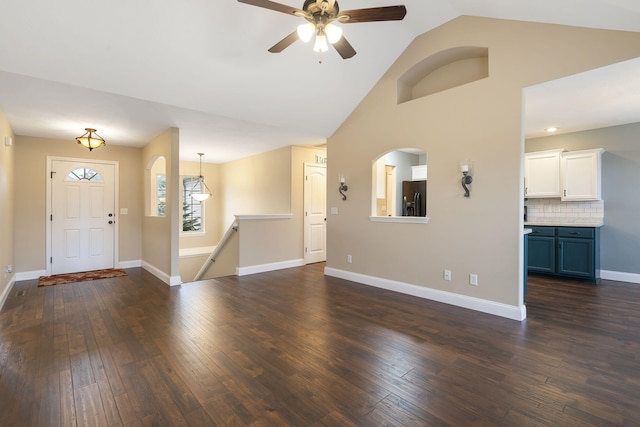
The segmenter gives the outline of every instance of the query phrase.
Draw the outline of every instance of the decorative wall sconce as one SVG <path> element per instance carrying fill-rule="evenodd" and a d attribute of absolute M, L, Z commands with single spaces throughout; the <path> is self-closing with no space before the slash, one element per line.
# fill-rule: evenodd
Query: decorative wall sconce
<path fill-rule="evenodd" d="M 96 129 L 90 128 L 85 128 L 86 133 L 81 136 L 76 137 L 77 142 L 87 148 L 91 151 L 96 148 L 98 148 L 105 145 L 105 140 L 96 133 Z"/>
<path fill-rule="evenodd" d="M 466 160 L 461 164 L 461 171 L 463 175 L 461 179 L 461 184 L 465 192 L 464 197 L 470 197 L 470 191 L 467 185 L 471 184 L 473 181 L 471 174 L 470 167 L 470 162 Z"/>
<path fill-rule="evenodd" d="M 347 198 L 347 196 L 343 193 L 346 192 L 348 190 L 348 186 L 345 183 L 345 178 L 343 174 L 339 175 L 340 186 L 339 187 L 339 191 L 342 196 L 342 200 L 346 200 Z"/>

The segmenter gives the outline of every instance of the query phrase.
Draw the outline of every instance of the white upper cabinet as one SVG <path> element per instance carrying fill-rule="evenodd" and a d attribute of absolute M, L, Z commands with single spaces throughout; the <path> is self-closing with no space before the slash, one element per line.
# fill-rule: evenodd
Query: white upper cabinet
<path fill-rule="evenodd" d="M 416 181 L 427 180 L 427 165 L 420 165 L 416 166 L 412 166 L 412 181 Z"/>
<path fill-rule="evenodd" d="M 580 201 L 601 200 L 601 156 L 604 151 L 603 149 L 593 149 L 589 150 L 575 151 L 562 154 L 561 160 L 562 193 L 561 197 L 563 201 Z"/>
<path fill-rule="evenodd" d="M 561 156 L 564 149 L 527 153 L 524 158 L 525 178 L 525 198 L 546 198 L 561 197 L 560 174 L 560 168 Z"/>

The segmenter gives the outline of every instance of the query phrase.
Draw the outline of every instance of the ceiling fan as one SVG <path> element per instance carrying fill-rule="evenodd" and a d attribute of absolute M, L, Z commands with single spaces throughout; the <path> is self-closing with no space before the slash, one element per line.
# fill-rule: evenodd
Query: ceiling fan
<path fill-rule="evenodd" d="M 308 22 L 298 26 L 297 30 L 282 39 L 268 50 L 273 53 L 279 53 L 299 39 L 307 43 L 315 34 L 314 52 L 324 52 L 329 49 L 328 44 L 332 44 L 343 59 L 351 58 L 357 53 L 351 45 L 342 35 L 342 29 L 332 23 L 336 21 L 343 24 L 367 22 L 401 20 L 406 16 L 406 7 L 402 5 L 340 11 L 337 0 L 305 0 L 301 10 L 293 7 L 267 0 L 238 0 L 238 2 L 268 9 L 304 18 Z"/>

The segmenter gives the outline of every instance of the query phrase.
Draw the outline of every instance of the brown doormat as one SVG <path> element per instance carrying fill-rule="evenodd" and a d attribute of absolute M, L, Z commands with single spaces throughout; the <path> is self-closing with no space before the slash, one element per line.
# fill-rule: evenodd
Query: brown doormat
<path fill-rule="evenodd" d="M 93 271 L 63 274 L 48 276 L 43 276 L 39 277 L 38 287 L 46 286 L 69 283 L 87 281 L 123 276 L 128 274 L 122 269 L 106 269 L 104 270 L 97 270 Z"/>

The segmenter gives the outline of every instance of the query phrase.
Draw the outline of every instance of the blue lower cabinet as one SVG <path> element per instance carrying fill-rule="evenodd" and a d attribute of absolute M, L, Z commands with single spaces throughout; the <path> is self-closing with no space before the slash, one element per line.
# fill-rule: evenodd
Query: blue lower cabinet
<path fill-rule="evenodd" d="M 534 226 L 528 240 L 528 272 L 586 279 L 596 281 L 599 277 L 599 228 L 581 227 L 566 227 Z"/>
<path fill-rule="evenodd" d="M 556 237 L 551 237 L 537 236 L 532 233 L 529 237 L 528 242 L 528 268 L 530 272 L 555 273 L 556 269 L 556 251 L 555 253 Z"/>
<path fill-rule="evenodd" d="M 558 256 L 557 273 L 567 275 L 578 276 L 591 279 L 595 277 L 594 268 L 594 241 L 591 239 L 558 238 Z"/>

